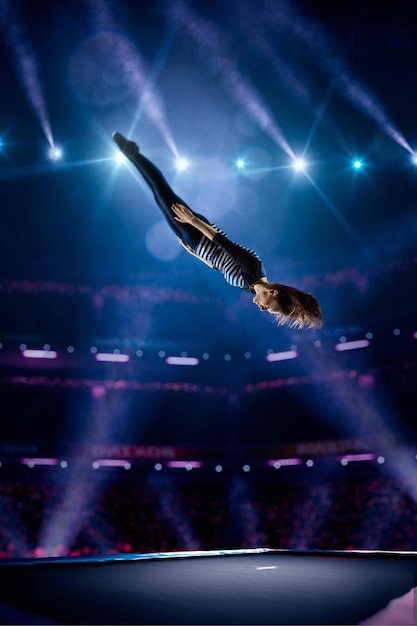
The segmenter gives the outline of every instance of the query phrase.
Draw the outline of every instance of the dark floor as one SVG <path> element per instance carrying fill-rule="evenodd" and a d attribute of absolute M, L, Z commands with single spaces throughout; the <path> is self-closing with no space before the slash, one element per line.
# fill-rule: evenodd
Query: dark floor
<path fill-rule="evenodd" d="M 34 561 L 4 561 L 0 563 L 0 615 L 0 623 L 128 624 L 356 624 L 384 608 L 391 599 L 403 595 L 416 585 L 417 554 L 387 553 L 298 552 L 266 550 L 257 551 L 249 550 L 242 553 L 229 552 L 143 557 L 136 555 L 90 559 L 46 559 Z"/>

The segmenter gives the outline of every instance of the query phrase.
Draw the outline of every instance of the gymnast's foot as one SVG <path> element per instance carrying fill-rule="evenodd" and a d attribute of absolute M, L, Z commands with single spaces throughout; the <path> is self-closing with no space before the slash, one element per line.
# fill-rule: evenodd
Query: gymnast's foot
<path fill-rule="evenodd" d="M 127 156 L 133 156 L 139 153 L 139 146 L 134 142 L 128 139 L 118 132 L 113 132 L 113 139 L 116 144 L 122 153 L 123 153 Z"/>

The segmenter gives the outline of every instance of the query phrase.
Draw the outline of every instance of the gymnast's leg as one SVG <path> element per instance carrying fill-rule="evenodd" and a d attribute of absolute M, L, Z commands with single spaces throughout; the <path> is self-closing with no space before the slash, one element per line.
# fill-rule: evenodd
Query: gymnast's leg
<path fill-rule="evenodd" d="M 175 235 L 195 250 L 201 239 L 202 235 L 200 231 L 190 224 L 181 223 L 176 220 L 170 205 L 178 203 L 188 206 L 172 189 L 161 172 L 152 162 L 139 152 L 137 144 L 129 140 L 117 132 L 113 134 L 113 139 L 121 151 L 131 162 L 139 172 L 153 193 L 157 204 L 168 224 Z M 192 212 L 198 217 L 207 223 L 210 223 L 205 217 L 197 213 Z"/>

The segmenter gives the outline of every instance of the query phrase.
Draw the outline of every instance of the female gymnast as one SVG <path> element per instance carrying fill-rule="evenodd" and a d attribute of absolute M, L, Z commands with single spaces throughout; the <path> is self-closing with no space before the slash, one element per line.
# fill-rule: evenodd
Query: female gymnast
<path fill-rule="evenodd" d="M 228 283 L 255 295 L 253 301 L 261 311 L 267 311 L 274 316 L 278 325 L 287 325 L 292 328 L 320 328 L 323 323 L 322 311 L 314 296 L 292 287 L 268 281 L 261 259 L 256 253 L 230 240 L 224 232 L 215 225 L 210 223 L 204 216 L 191 210 L 173 191 L 158 168 L 148 159 L 140 153 L 138 145 L 134 142 L 125 138 L 120 132 L 114 132 L 113 139 L 120 151 L 132 162 L 154 194 L 156 202 L 172 231 L 176 234 L 181 244 L 188 252 L 214 269 L 221 272 Z"/>

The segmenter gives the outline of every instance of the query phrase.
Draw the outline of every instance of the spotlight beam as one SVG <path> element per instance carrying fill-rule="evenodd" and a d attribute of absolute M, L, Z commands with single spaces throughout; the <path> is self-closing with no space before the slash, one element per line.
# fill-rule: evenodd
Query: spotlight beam
<path fill-rule="evenodd" d="M 120 406 L 120 402 L 114 397 L 99 394 L 95 396 L 93 387 L 92 391 L 89 421 L 84 439 L 87 448 L 81 448 L 79 454 L 70 465 L 68 480 L 49 516 L 44 520 L 41 528 L 39 545 L 45 556 L 61 556 L 60 552 L 68 553 L 83 528 L 85 521 L 92 515 L 96 508 L 97 499 L 104 490 L 110 475 L 100 471 L 92 473 L 91 457 L 89 453 L 89 443 L 94 442 L 101 442 L 105 444 L 114 439 L 114 433 L 119 427 L 123 426 L 127 416 L 126 406 Z"/>
<path fill-rule="evenodd" d="M 154 91 L 159 76 L 166 62 L 167 57 L 173 45 L 177 29 L 176 24 L 170 24 L 169 28 L 162 43 L 153 67 L 147 78 L 147 85 L 144 91 L 146 93 L 150 93 Z M 159 128 L 163 137 L 177 159 L 179 157 L 179 153 L 172 134 L 168 127 L 168 122 L 163 115 L 164 119 L 159 119 Z M 130 132 L 132 135 L 146 106 L 146 101 L 142 96 L 134 117 Z"/>
<path fill-rule="evenodd" d="M 115 61 L 120 67 L 123 77 L 133 93 L 139 95 L 139 105 L 131 127 L 130 136 L 137 124 L 144 110 L 151 121 L 152 121 L 175 156 L 178 157 L 178 152 L 173 135 L 170 129 L 161 98 L 154 91 L 155 84 L 173 40 L 175 32 L 171 31 L 164 42 L 164 56 L 160 51 L 158 63 L 150 75 L 142 57 L 135 46 L 124 35 L 114 36 L 113 47 Z M 115 33 L 120 32 L 120 27 L 113 18 L 113 8 L 111 3 L 104 0 L 90 0 L 91 13 L 97 32 Z"/>
<path fill-rule="evenodd" d="M 319 69 L 330 76 L 332 84 L 332 89 L 337 89 L 342 96 L 378 126 L 382 131 L 399 145 L 412 154 L 413 150 L 405 138 L 390 119 L 388 113 L 360 80 L 352 75 L 346 68 L 345 62 L 336 45 L 324 26 L 307 18 L 299 7 L 283 0 L 281 4 L 279 12 L 271 11 L 269 0 L 264 0 L 258 6 L 258 15 L 264 25 L 276 34 L 291 37 L 308 49 L 312 60 Z"/>
<path fill-rule="evenodd" d="M 247 113 L 268 136 L 291 158 L 295 158 L 293 151 L 279 126 L 257 91 L 242 75 L 220 38 L 220 33 L 208 20 L 204 21 L 183 2 L 177 2 L 169 5 L 167 10 L 170 17 L 179 22 L 188 35 L 198 44 L 198 50 L 204 52 L 204 59 L 219 78 L 227 94 L 245 109 Z"/>
<path fill-rule="evenodd" d="M 148 485 L 151 490 L 154 491 L 157 498 L 159 513 L 164 520 L 172 529 L 181 545 L 185 545 L 185 550 L 201 550 L 202 546 L 200 541 L 196 535 L 194 527 L 189 515 L 181 504 L 180 494 L 175 479 L 168 474 L 156 475 L 151 474 L 148 478 Z"/>
<path fill-rule="evenodd" d="M 316 114 L 314 120 L 313 124 L 310 130 L 302 156 L 304 156 L 307 151 L 317 129 L 319 124 L 322 120 L 325 111 L 328 103 L 333 92 L 334 88 L 333 84 L 330 84 L 326 92 L 323 97 Z"/>
<path fill-rule="evenodd" d="M 324 117 L 324 112 L 334 87 L 330 84 L 317 110 L 311 94 L 308 88 L 309 78 L 306 71 L 300 66 L 295 71 L 285 59 L 285 39 L 283 45 L 283 51 L 277 53 L 277 38 L 273 35 L 273 45 L 265 38 L 265 28 L 270 29 L 271 11 L 269 6 L 266 16 L 262 14 L 262 5 L 258 5 L 260 10 L 260 18 L 258 30 L 254 29 L 252 7 L 248 8 L 245 3 L 240 3 L 235 12 L 238 17 L 241 27 L 246 30 L 249 23 L 250 27 L 250 35 L 252 44 L 264 56 L 265 60 L 274 70 L 274 79 L 278 80 L 291 95 L 308 113 L 315 115 L 313 125 L 309 134 L 303 155 L 308 149 L 319 123 L 323 123 L 333 134 L 337 134 L 334 124 L 329 118 Z M 286 7 L 280 7 L 280 14 L 285 12 L 281 10 Z"/>
<path fill-rule="evenodd" d="M 329 420 L 333 427 L 335 424 L 334 415 L 339 415 L 337 422 L 345 435 L 350 429 L 350 437 L 362 436 L 364 425 L 367 432 L 371 432 L 375 449 L 386 457 L 386 462 L 381 466 L 381 470 L 394 478 L 415 503 L 417 501 L 416 478 L 417 472 L 415 460 L 404 451 L 405 436 L 400 432 L 396 433 L 391 425 L 398 422 L 395 409 L 382 387 L 380 397 L 371 399 L 368 395 L 362 393 L 356 381 L 356 376 L 349 375 L 333 380 L 332 387 L 328 387 L 323 391 L 322 385 L 314 386 L 314 393 L 318 402 L 320 419 Z M 307 351 L 306 360 L 309 364 L 309 371 L 319 376 L 326 371 L 338 370 L 333 356 L 314 353 L 313 346 L 305 347 Z M 370 357 L 363 357 L 365 362 Z M 311 406 L 311 397 L 308 402 Z"/>
<path fill-rule="evenodd" d="M 54 142 L 50 123 L 46 105 L 40 81 L 37 58 L 25 32 L 22 24 L 16 11 L 16 3 L 11 4 L 8 0 L 3 0 L 0 4 L 0 24 L 7 25 L 3 28 L 4 36 L 11 52 L 20 81 L 25 90 L 27 98 L 38 120 L 48 142 L 51 148 L 54 148 Z"/>
<path fill-rule="evenodd" d="M 411 154 L 413 154 L 413 150 L 402 134 L 390 120 L 386 111 L 367 90 L 365 86 L 360 84 L 358 80 L 353 80 L 348 71 L 346 69 L 339 77 L 339 83 L 338 87 L 341 94 L 359 109 L 365 115 L 372 121 L 388 136 Z"/>

